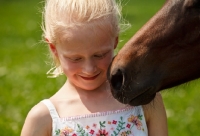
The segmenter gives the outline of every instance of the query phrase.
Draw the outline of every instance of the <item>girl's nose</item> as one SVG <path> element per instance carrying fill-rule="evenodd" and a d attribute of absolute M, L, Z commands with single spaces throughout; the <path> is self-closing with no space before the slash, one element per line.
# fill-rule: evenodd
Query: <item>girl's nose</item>
<path fill-rule="evenodd" d="M 97 68 L 95 62 L 91 60 L 87 60 L 87 62 L 86 60 L 82 67 L 82 72 L 86 74 L 94 74 L 92 73 L 96 72 Z"/>

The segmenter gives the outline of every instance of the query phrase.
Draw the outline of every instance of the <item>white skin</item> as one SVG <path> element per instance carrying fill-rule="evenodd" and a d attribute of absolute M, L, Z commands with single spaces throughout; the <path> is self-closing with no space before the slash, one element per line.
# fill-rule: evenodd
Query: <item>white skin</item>
<path fill-rule="evenodd" d="M 64 73 L 67 77 L 67 81 L 59 91 L 54 95 L 50 99 L 54 105 L 60 117 L 63 117 L 79 115 L 88 114 L 96 112 L 117 110 L 125 107 L 125 105 L 118 102 L 112 97 L 109 85 L 107 81 L 106 76 L 107 69 L 113 57 L 113 52 L 117 45 L 118 41 L 118 37 L 111 37 L 104 31 L 100 29 L 95 29 L 95 31 L 88 31 L 83 26 L 82 28 L 75 30 L 69 32 L 60 36 L 59 43 L 58 45 L 49 44 L 49 46 L 54 55 L 60 60 L 61 67 L 63 68 Z M 49 111 L 43 103 L 39 103 L 31 109 L 25 121 L 21 134 L 21 136 L 50 136 L 52 129 L 52 120 L 50 116 Z M 147 123 L 149 136 L 167 136 L 167 125 L 165 109 L 164 108 L 161 95 L 157 94 L 154 102 L 144 106 L 145 118 Z"/>

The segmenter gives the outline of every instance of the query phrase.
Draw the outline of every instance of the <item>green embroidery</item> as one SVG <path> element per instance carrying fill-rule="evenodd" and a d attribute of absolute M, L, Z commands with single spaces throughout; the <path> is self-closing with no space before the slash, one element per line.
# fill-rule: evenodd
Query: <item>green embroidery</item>
<path fill-rule="evenodd" d="M 108 121 L 102 120 L 104 121 L 99 121 L 99 127 L 97 128 L 96 124 L 93 124 L 93 126 L 88 126 L 86 127 L 79 124 L 77 124 L 77 127 L 75 131 L 72 128 L 66 127 L 62 129 L 59 129 L 55 130 L 55 132 L 56 136 L 60 136 L 60 134 L 68 135 L 69 133 L 73 133 L 74 136 L 90 136 L 94 135 L 99 136 L 104 135 L 117 136 L 121 135 L 122 136 L 127 136 L 132 135 L 133 132 L 131 131 L 134 126 L 140 131 L 144 131 L 143 125 L 141 121 L 143 120 L 143 115 L 139 114 L 137 115 L 129 115 L 129 117 L 125 118 L 122 116 L 121 116 L 117 119 L 112 121 Z"/>
<path fill-rule="evenodd" d="M 127 135 L 131 134 L 131 131 L 129 130 L 127 131 L 126 132 Z"/>
<path fill-rule="evenodd" d="M 141 121 L 143 116 L 143 115 L 138 115 L 138 117 Z"/>
<path fill-rule="evenodd" d="M 60 129 L 56 130 L 55 129 L 56 135 L 58 135 L 60 134 Z"/>
<path fill-rule="evenodd" d="M 124 124 L 127 123 L 123 121 L 123 117 L 121 115 L 120 120 L 122 120 L 117 122 L 119 122 L 116 129 L 117 131 L 118 132 L 114 131 L 113 130 L 114 135 L 112 133 L 111 136 L 117 136 L 118 136 L 119 132 L 124 129 L 125 129 Z"/>
<path fill-rule="evenodd" d="M 101 122 L 102 121 L 99 122 L 100 126 L 100 130 L 102 130 L 102 128 L 105 128 L 105 124 L 106 122 L 105 121 Z"/>
<path fill-rule="evenodd" d="M 83 128 L 84 127 L 81 127 L 78 123 L 77 125 L 78 129 L 77 132 L 82 136 L 88 136 L 88 135 Z M 85 133 L 86 133 L 86 134 L 85 135 Z"/>

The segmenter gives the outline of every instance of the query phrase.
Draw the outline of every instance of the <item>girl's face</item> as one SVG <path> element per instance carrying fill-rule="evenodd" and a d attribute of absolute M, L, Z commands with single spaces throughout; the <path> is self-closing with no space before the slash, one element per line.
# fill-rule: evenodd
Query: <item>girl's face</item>
<path fill-rule="evenodd" d="M 54 54 L 59 58 L 61 66 L 69 81 L 75 86 L 82 89 L 87 90 L 93 90 L 101 86 L 106 80 L 106 75 L 108 67 L 113 57 L 114 48 L 115 48 L 118 42 L 118 37 L 112 38 L 106 33 L 106 30 L 102 30 L 98 28 L 92 31 L 91 31 L 85 28 L 81 28 L 76 30 L 71 31 L 66 34 L 62 35 L 60 38 L 60 44 L 55 47 Z"/>

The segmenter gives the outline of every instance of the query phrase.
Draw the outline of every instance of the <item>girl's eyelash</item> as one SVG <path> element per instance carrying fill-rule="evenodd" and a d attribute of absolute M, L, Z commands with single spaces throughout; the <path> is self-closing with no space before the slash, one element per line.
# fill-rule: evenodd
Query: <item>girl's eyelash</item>
<path fill-rule="evenodd" d="M 101 58 L 105 56 L 108 52 L 104 53 L 95 55 L 93 56 Z"/>
<path fill-rule="evenodd" d="M 102 57 L 106 55 L 104 54 L 100 54 L 96 55 L 93 56 L 97 57 Z"/>
<path fill-rule="evenodd" d="M 80 61 L 82 59 L 80 58 L 67 58 L 70 60 L 74 62 Z"/>

